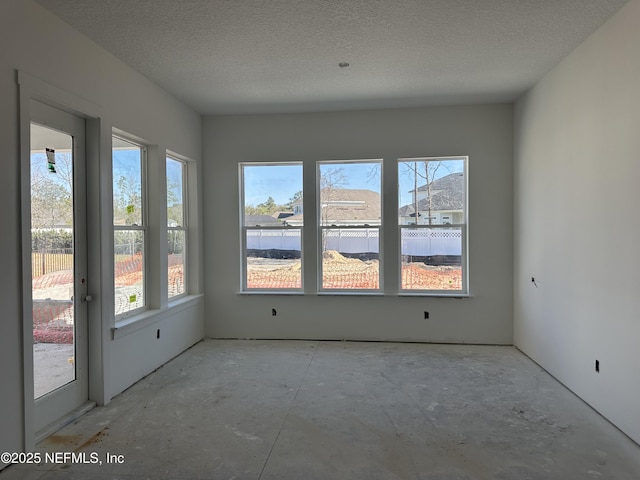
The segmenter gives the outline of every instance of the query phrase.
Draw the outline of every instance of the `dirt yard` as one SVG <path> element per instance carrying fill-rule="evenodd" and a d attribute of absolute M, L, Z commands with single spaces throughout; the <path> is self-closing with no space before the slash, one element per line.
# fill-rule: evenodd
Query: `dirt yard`
<path fill-rule="evenodd" d="M 358 259 L 348 258 L 335 251 L 327 251 L 323 257 L 323 289 L 379 289 L 379 262 L 375 260 L 362 261 Z M 301 288 L 301 265 L 300 260 L 284 260 L 257 258 L 247 258 L 247 287 L 259 289 L 282 288 Z M 409 290 L 460 290 L 462 285 L 462 274 L 460 266 L 429 266 L 422 263 L 403 263 L 402 268 L 402 288 Z"/>

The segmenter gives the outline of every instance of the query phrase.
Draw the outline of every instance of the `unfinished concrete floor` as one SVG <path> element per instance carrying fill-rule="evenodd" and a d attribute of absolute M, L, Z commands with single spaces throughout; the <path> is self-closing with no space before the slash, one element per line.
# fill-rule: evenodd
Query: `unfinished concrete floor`
<path fill-rule="evenodd" d="M 595 479 L 636 480 L 640 478 L 640 447 L 629 439 L 513 347 L 500 347 L 338 342 L 272 341 L 206 341 L 198 344 L 116 398 L 108 406 L 95 409 L 37 446 L 40 452 L 83 452 L 97 455 L 103 465 L 72 464 L 11 467 L 0 473 L 0 480 L 149 479 L 429 479 L 436 480 L 491 479 L 502 480 Z M 123 456 L 121 464 L 106 464 L 106 452 Z"/>

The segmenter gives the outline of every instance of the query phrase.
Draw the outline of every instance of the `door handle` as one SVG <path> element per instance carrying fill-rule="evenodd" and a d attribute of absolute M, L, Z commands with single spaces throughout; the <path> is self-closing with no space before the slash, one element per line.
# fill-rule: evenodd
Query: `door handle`
<path fill-rule="evenodd" d="M 93 297 L 90 295 L 85 295 L 82 300 L 84 302 L 89 302 L 93 300 Z"/>

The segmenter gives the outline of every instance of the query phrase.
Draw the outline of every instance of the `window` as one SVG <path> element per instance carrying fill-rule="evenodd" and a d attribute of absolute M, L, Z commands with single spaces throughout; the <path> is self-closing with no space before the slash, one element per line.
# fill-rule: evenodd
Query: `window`
<path fill-rule="evenodd" d="M 317 175 L 319 239 L 320 251 L 321 290 L 344 290 L 377 291 L 381 290 L 380 244 L 382 220 L 381 180 L 381 161 L 361 161 L 335 162 L 319 162 Z"/>
<path fill-rule="evenodd" d="M 315 172 L 315 192 L 307 195 L 307 202 L 303 202 L 302 181 L 303 164 L 299 162 L 261 164 L 255 163 L 240 163 L 240 196 L 242 259 L 242 291 L 302 291 L 304 258 L 317 260 L 308 264 L 312 278 L 317 271 L 317 292 L 322 293 L 380 293 L 384 291 L 421 295 L 463 296 L 468 294 L 467 221 L 467 157 L 438 157 L 402 158 L 389 167 L 397 170 L 397 184 L 383 186 L 383 161 L 378 159 L 366 160 L 317 161 Z M 383 194 L 398 196 L 398 241 L 383 245 Z M 388 275 L 393 281 L 385 284 L 384 254 L 387 258 L 398 259 L 398 271 Z M 303 252 L 303 231 L 317 239 L 316 251 Z M 306 214 L 307 224 L 302 221 Z"/>
<path fill-rule="evenodd" d="M 167 215 L 168 279 L 168 297 L 171 298 L 186 294 L 187 290 L 185 283 L 186 277 L 185 273 L 186 261 L 186 240 L 187 234 L 186 221 L 187 217 L 185 196 L 186 162 L 167 156 L 166 161 L 167 193 Z"/>
<path fill-rule="evenodd" d="M 120 317 L 146 308 L 145 293 L 146 210 L 144 178 L 145 149 L 140 145 L 113 135 L 112 142 L 113 210 L 114 226 L 114 250 L 115 314 Z"/>
<path fill-rule="evenodd" d="M 453 293 L 467 293 L 466 227 L 467 220 L 467 204 L 466 157 L 444 157 L 442 158 L 430 158 L 400 159 L 398 164 L 399 202 L 398 222 L 400 231 L 401 291 Z"/>
<path fill-rule="evenodd" d="M 269 164 L 240 164 L 242 266 L 242 291 L 301 291 L 303 287 L 302 282 L 302 231 L 304 215 L 302 201 L 303 196 L 302 175 L 302 163 L 289 162 Z"/>

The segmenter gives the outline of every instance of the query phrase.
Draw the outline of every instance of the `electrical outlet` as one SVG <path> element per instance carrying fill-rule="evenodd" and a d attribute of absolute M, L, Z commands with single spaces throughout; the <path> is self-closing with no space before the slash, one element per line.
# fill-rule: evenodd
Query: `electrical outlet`
<path fill-rule="evenodd" d="M 595 369 L 596 373 L 599 373 L 600 371 L 600 364 L 599 360 L 596 359 L 595 362 Z"/>
<path fill-rule="evenodd" d="M 271 314 L 273 315 L 271 316 L 276 316 L 277 314 L 277 312 L 275 308 L 272 308 Z"/>
<path fill-rule="evenodd" d="M 428 311 L 424 311 L 424 319 L 429 319 L 429 313 Z"/>
<path fill-rule="evenodd" d="M 159 339 L 160 339 L 160 329 L 157 329 L 157 331 L 156 338 Z"/>

